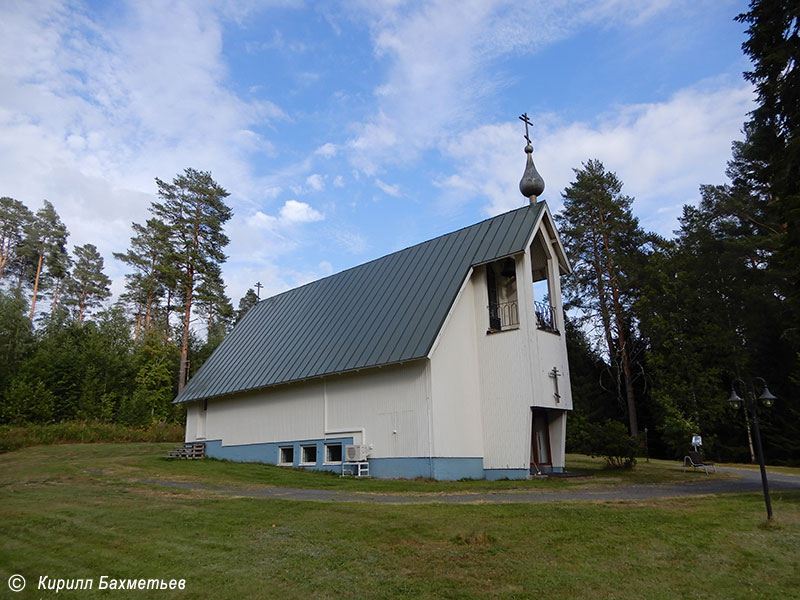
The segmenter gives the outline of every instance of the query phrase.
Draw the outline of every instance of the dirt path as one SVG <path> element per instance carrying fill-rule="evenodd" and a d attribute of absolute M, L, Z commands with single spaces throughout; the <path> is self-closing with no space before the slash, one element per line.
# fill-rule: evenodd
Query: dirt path
<path fill-rule="evenodd" d="M 407 504 L 434 503 L 531 503 L 561 501 L 598 501 L 603 502 L 630 501 L 698 495 L 733 493 L 762 493 L 762 487 L 759 470 L 719 468 L 724 471 L 736 474 L 738 478 L 716 479 L 711 474 L 706 481 L 681 484 L 621 485 L 612 487 L 565 491 L 506 490 L 494 492 L 417 494 L 391 494 L 263 486 L 258 488 L 243 488 L 211 487 L 196 483 L 171 481 L 141 480 L 145 484 L 177 488 L 202 490 L 227 496 L 330 502 L 361 502 Z M 800 491 L 800 475 L 768 472 L 770 491 Z"/>

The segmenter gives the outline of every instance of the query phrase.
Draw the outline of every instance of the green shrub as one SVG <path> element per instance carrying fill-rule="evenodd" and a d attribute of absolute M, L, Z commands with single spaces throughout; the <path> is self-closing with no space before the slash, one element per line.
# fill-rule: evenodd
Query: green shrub
<path fill-rule="evenodd" d="M 664 416 L 663 423 L 658 429 L 664 443 L 669 449 L 673 458 L 678 458 L 684 456 L 688 448 L 693 435 L 699 432 L 697 425 L 683 415 L 672 400 L 668 398 L 662 403 L 664 409 Z"/>
<path fill-rule="evenodd" d="M 179 424 L 157 424 L 142 428 L 127 427 L 123 425 L 93 421 L 72 421 L 48 424 L 31 424 L 24 426 L 0 425 L 0 452 L 7 452 L 30 446 L 65 443 L 154 442 L 181 442 L 184 438 L 184 426 Z"/>
<path fill-rule="evenodd" d="M 17 425 L 36 422 L 47 422 L 52 420 L 54 411 L 54 398 L 43 382 L 38 378 L 31 380 L 24 378 L 15 378 L 5 392 L 2 410 L 2 420 Z"/>
<path fill-rule="evenodd" d="M 619 422 L 611 420 L 607 420 L 600 425 L 594 424 L 586 424 L 586 431 L 588 439 L 586 440 L 587 452 L 593 456 L 603 456 L 610 468 L 624 468 L 629 469 L 634 467 L 636 463 L 636 456 L 639 446 L 638 440 L 629 436 L 626 426 Z"/>

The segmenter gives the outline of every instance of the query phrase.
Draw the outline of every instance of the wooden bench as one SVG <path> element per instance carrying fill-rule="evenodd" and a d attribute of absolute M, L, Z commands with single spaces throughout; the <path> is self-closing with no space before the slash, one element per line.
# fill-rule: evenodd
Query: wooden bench
<path fill-rule="evenodd" d="M 694 469 L 703 468 L 707 475 L 711 468 L 715 473 L 716 471 L 715 463 L 707 460 L 698 452 L 690 451 L 684 459 L 684 473 L 688 465 Z"/>
<path fill-rule="evenodd" d="M 168 451 L 167 458 L 194 459 L 202 459 L 205 455 L 205 443 L 201 442 L 188 442 L 183 445 Z"/>

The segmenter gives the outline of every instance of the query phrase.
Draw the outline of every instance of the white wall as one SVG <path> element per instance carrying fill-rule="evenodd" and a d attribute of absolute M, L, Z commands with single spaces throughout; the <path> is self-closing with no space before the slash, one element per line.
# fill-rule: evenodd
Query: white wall
<path fill-rule="evenodd" d="M 185 433 L 185 442 L 192 442 L 198 440 L 197 429 L 197 420 L 199 416 L 199 412 L 202 407 L 203 401 L 189 403 L 187 406 L 186 424 Z"/>
<path fill-rule="evenodd" d="M 557 261 L 553 258 L 548 258 L 548 275 L 550 283 L 551 303 L 554 308 L 556 325 L 561 335 L 537 328 L 533 301 L 530 247 L 524 256 L 522 268 L 518 268 L 518 276 L 524 280 L 520 285 L 521 291 L 520 306 L 521 320 L 524 312 L 524 321 L 521 325 L 525 330 L 532 357 L 532 375 L 531 379 L 533 406 L 571 410 L 572 406 L 571 388 L 569 382 L 569 369 L 566 345 L 560 281 Z M 550 373 L 555 366 L 561 374 L 558 381 L 558 388 L 561 399 L 557 402 L 554 394 L 555 385 Z M 547 234 L 544 242 L 553 248 Z M 551 249 L 549 253 L 554 258 L 556 252 Z M 542 226 L 543 234 L 547 231 Z"/>
<path fill-rule="evenodd" d="M 206 436 L 209 440 L 222 440 L 223 445 L 253 444 L 257 443 L 321 438 L 323 410 L 322 401 L 322 383 L 319 381 L 278 387 L 271 391 L 261 391 L 208 401 Z"/>
<path fill-rule="evenodd" d="M 550 421 L 549 432 L 551 451 L 551 461 L 553 466 L 564 468 L 565 460 L 565 452 L 566 430 L 568 415 L 567 411 L 552 411 L 549 416 Z"/>
<path fill-rule="evenodd" d="M 531 360 L 525 332 L 526 304 L 528 300 L 522 287 L 518 285 L 520 327 L 488 335 L 488 300 L 485 267 L 477 267 L 474 272 L 470 284 L 473 290 L 474 324 L 476 332 L 477 353 L 484 446 L 484 468 L 490 469 L 525 468 L 529 461 L 530 445 Z M 519 279 L 520 266 L 518 261 L 517 271 Z"/>
<path fill-rule="evenodd" d="M 209 400 L 206 424 L 206 440 L 222 440 L 223 446 L 337 437 L 352 436 L 355 443 L 366 443 L 374 446 L 372 457 L 402 456 L 415 457 L 427 455 L 428 446 L 427 394 L 426 381 L 428 361 L 422 360 L 402 365 L 372 369 L 356 373 L 336 376 L 223 398 Z M 202 402 L 189 405 L 187 415 L 187 442 L 196 439 L 197 421 L 203 406 Z"/>
<path fill-rule="evenodd" d="M 428 360 L 422 360 L 402 365 L 367 370 L 351 375 L 326 377 L 327 393 L 327 431 L 337 431 L 361 427 L 366 429 L 366 444 L 374 446 L 371 457 L 416 457 L 427 456 L 429 449 L 428 425 L 427 378 Z M 358 436 L 353 439 L 359 444 Z"/>
<path fill-rule="evenodd" d="M 476 337 L 484 332 L 476 331 L 474 288 L 471 277 L 463 287 L 431 352 L 431 382 L 433 441 L 433 457 L 484 457 L 484 448 L 477 344 Z"/>

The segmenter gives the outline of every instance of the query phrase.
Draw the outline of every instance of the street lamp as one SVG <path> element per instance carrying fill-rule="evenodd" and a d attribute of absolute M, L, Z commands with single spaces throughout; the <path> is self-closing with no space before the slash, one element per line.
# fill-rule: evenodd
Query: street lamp
<path fill-rule="evenodd" d="M 768 389 L 764 378 L 756 377 L 753 382 L 758 382 L 762 389 L 760 396 L 756 400 L 755 395 L 742 379 L 733 380 L 731 394 L 728 400 L 735 410 L 743 405 L 752 415 L 758 457 L 767 512 L 768 520 L 772 519 L 772 511 L 767 477 L 758 420 L 758 405 L 759 401 L 765 408 L 771 408 L 776 398 Z M 744 390 L 744 399 L 737 394 L 736 387 L 738 383 Z"/>

